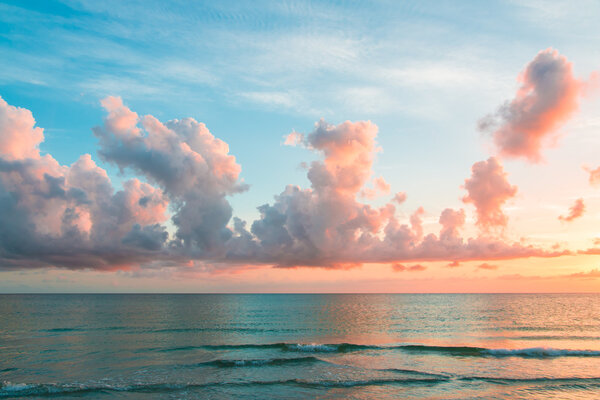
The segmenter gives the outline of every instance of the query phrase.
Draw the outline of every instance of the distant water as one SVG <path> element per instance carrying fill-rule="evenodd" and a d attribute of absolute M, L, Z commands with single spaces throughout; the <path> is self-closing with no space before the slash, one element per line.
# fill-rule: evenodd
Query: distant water
<path fill-rule="evenodd" d="M 62 398 L 161 399 L 165 398 L 214 399 L 373 399 L 419 398 L 440 399 L 540 398 L 573 399 L 600 398 L 600 295 L 535 295 L 0 295 L 0 398 Z"/>

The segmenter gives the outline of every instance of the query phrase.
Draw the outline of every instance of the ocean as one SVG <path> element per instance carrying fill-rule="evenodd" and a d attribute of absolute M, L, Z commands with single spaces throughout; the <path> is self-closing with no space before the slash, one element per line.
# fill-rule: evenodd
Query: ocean
<path fill-rule="evenodd" d="M 162 294 L 45 294 L 41 295 L 0 295 L 0 398 L 189 399 L 439 399 L 573 399 L 600 398 L 600 294 L 221 294 L 180 295 Z"/>

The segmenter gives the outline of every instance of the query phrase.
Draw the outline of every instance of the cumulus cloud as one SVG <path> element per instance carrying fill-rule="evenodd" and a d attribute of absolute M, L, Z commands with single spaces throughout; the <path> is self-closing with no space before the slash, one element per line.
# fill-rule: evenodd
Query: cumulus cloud
<path fill-rule="evenodd" d="M 580 217 L 584 214 L 585 210 L 585 206 L 584 202 L 582 198 L 578 198 L 575 202 L 569 209 L 569 211 L 568 215 L 564 216 L 559 216 L 558 219 L 566 222 L 569 222 Z"/>
<path fill-rule="evenodd" d="M 490 157 L 487 161 L 476 162 L 471 169 L 471 177 L 465 180 L 464 188 L 467 190 L 468 194 L 463 197 L 463 202 L 474 204 L 477 214 L 477 224 L 484 229 L 488 229 L 494 227 L 505 227 L 508 219 L 501 208 L 507 201 L 515 196 L 517 192 L 517 187 L 510 184 L 502 166 L 498 159 L 494 157 Z"/>
<path fill-rule="evenodd" d="M 96 165 L 89 154 L 83 155 L 70 166 L 61 165 L 50 155 L 41 155 L 38 146 L 44 139 L 43 130 L 35 126 L 35 120 L 28 110 L 12 107 L 0 98 L 0 209 L 0 267 L 5 268 L 34 268 L 48 266 L 109 269 L 123 267 L 161 257 L 155 253 L 166 240 L 165 233 L 153 236 L 154 246 L 126 240 L 137 231 L 147 232 L 166 219 L 167 200 L 161 190 L 135 179 L 125 182 L 123 189 L 115 192 L 105 171 Z"/>
<path fill-rule="evenodd" d="M 539 52 L 536 56 L 525 68 L 519 77 L 521 85 L 513 99 L 504 103 L 495 113 L 487 116 L 480 121 L 479 128 L 484 131 L 492 131 L 494 142 L 498 149 L 501 156 L 514 158 L 522 157 L 532 162 L 539 162 L 541 158 L 540 151 L 545 144 L 553 139 L 558 130 L 572 115 L 578 109 L 578 100 L 583 91 L 584 83 L 574 77 L 572 65 L 567 59 L 556 50 L 550 48 Z"/>
<path fill-rule="evenodd" d="M 143 175 L 150 181 L 160 187 L 169 198 L 174 212 L 173 221 L 177 228 L 175 240 L 171 245 L 208 257 L 225 251 L 224 245 L 233 235 L 227 225 L 232 216 L 232 208 L 226 199 L 227 195 L 246 190 L 247 186 L 238 180 L 242 168 L 229 153 L 228 145 L 211 134 L 204 124 L 189 118 L 168 121 L 164 124 L 151 115 L 140 117 L 123 104 L 119 97 L 108 97 L 101 102 L 108 113 L 103 126 L 93 129 L 100 142 L 99 154 L 104 160 L 115 163 L 122 169 L 128 168 Z"/>
<path fill-rule="evenodd" d="M 517 243 L 509 243 L 488 237 L 463 239 L 459 233 L 466 220 L 464 210 L 444 209 L 439 220 L 441 230 L 439 235 L 424 233 L 422 218 L 425 212 L 421 206 L 413 212 L 406 223 L 401 222 L 396 215 L 394 203 L 404 201 L 405 195 L 400 192 L 391 202 L 376 208 L 356 200 L 372 174 L 372 165 L 377 148 L 376 141 L 377 127 L 369 122 L 347 122 L 337 125 L 331 125 L 319 120 L 313 132 L 306 134 L 293 132 L 288 141 L 320 153 L 323 159 L 312 162 L 307 174 L 312 187 L 287 186 L 281 194 L 275 197 L 274 203 L 259 207 L 261 217 L 252 224 L 251 232 L 258 241 L 256 257 L 263 262 L 282 266 L 321 266 L 334 267 L 352 263 L 385 262 L 401 264 L 406 261 L 465 260 L 478 260 L 536 256 L 553 256 L 565 254 L 559 251 L 550 252 Z M 479 223 L 485 227 L 507 224 L 501 206 L 516 193 L 516 187 L 509 185 L 502 167 L 495 158 L 474 165 L 473 175 L 465 184 L 469 194 L 464 201 L 474 203 L 478 211 Z"/>
<path fill-rule="evenodd" d="M 439 218 L 439 222 L 442 227 L 440 234 L 440 239 L 444 241 L 451 241 L 456 240 L 459 236 L 459 229 L 464 225 L 465 221 L 465 213 L 463 209 L 457 211 L 449 208 L 445 208 L 442 212 Z"/>
<path fill-rule="evenodd" d="M 43 128 L 35 127 L 35 121 L 32 114 L 29 110 L 8 105 L 5 100 L 0 97 L 0 134 L 0 153 L 4 159 L 9 161 L 21 159 L 29 157 L 39 157 L 38 145 L 44 140 Z"/>
<path fill-rule="evenodd" d="M 274 204 L 260 206 L 261 218 L 253 223 L 251 229 L 264 251 L 264 257 L 280 265 L 299 265 L 336 264 L 340 259 L 341 254 L 350 251 L 353 255 L 369 247 L 377 240 L 376 235 L 394 212 L 394 207 L 390 204 L 377 208 L 356 201 L 356 197 L 372 175 L 371 167 L 376 149 L 377 128 L 372 122 L 364 121 L 355 123 L 348 121 L 336 126 L 321 120 L 315 126 L 315 130 L 307 135 L 292 132 L 293 142 L 324 155 L 322 160 L 312 162 L 307 170 L 311 188 L 307 189 L 289 185 L 276 199 Z"/>

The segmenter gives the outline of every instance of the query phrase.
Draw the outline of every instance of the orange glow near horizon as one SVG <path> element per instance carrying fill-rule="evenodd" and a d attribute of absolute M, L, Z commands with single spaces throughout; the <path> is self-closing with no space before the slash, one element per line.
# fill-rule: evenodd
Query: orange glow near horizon
<path fill-rule="evenodd" d="M 0 290 L 18 292 L 36 292 L 35 287 L 45 287 L 44 291 L 57 292 L 81 291 L 87 292 L 163 292 L 204 293 L 527 293 L 600 292 L 600 272 L 597 255 L 578 255 L 545 259 L 536 258 L 489 262 L 497 269 L 480 269 L 482 262 L 468 261 L 453 267 L 445 262 L 419 263 L 426 269 L 410 268 L 413 264 L 407 263 L 405 269 L 395 269 L 390 264 L 366 264 L 362 266 L 336 269 L 308 268 L 280 268 L 251 266 L 217 272 L 201 272 L 190 267 L 149 271 L 139 270 L 94 272 L 90 271 L 71 271 L 52 269 L 43 274 L 38 271 L 2 272 L 3 279 Z M 77 281 L 77 288 L 71 285 Z"/>

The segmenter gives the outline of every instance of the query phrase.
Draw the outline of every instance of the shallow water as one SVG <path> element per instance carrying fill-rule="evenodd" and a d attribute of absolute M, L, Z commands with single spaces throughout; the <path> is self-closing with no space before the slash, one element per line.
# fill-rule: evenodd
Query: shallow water
<path fill-rule="evenodd" d="M 411 398 L 448 399 L 496 398 L 561 399 L 599 398 L 600 387 L 600 294 L 474 295 L 347 295 L 0 295 L 0 398 L 74 397 L 139 399 L 166 398 L 214 399 L 241 398 L 321 399 Z"/>

